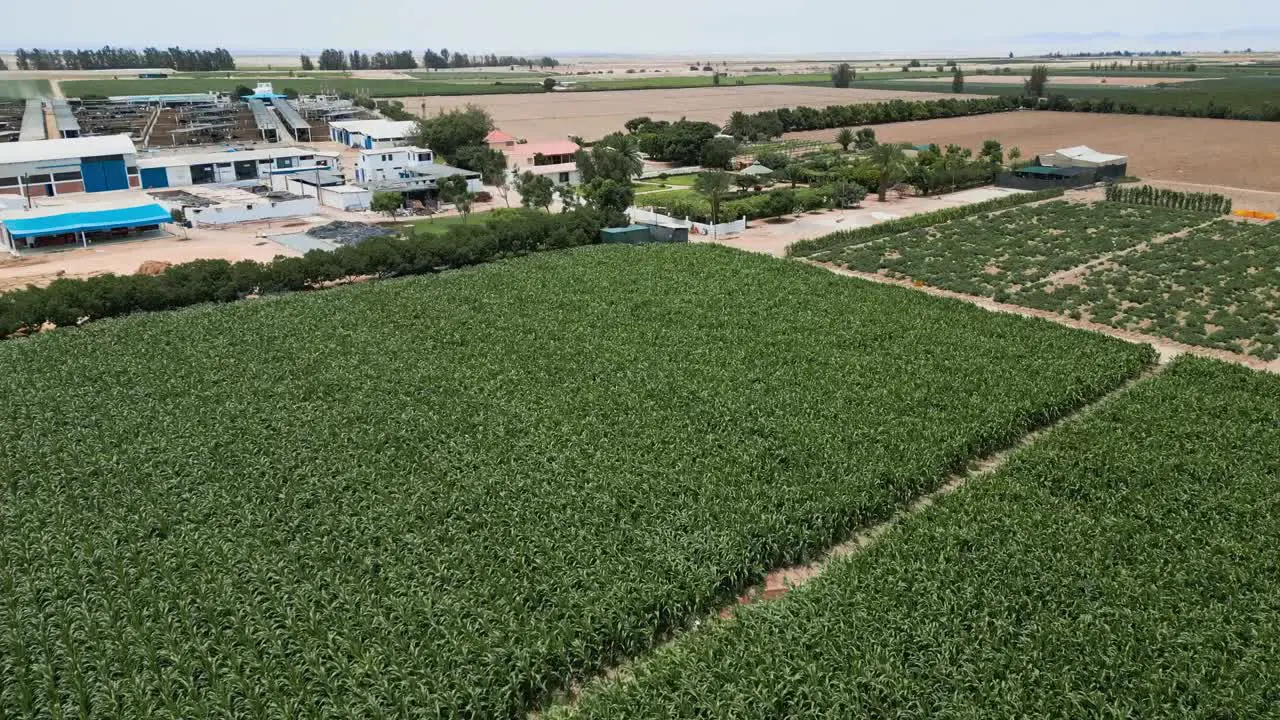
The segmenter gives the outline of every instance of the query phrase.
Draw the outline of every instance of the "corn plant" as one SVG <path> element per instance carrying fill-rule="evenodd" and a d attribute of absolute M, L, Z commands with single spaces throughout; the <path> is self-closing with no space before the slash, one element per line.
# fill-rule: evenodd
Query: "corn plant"
<path fill-rule="evenodd" d="M 1015 454 L 996 475 L 978 479 L 904 523 L 867 551 L 837 563 L 814 582 L 774 602 L 742 608 L 736 619 L 688 636 L 626 676 L 586 694 L 573 717 L 596 720 L 688 717 L 741 720 L 776 718 L 888 718 L 1275 717 L 1280 664 L 1280 577 L 1276 568 L 1280 513 L 1274 512 L 1280 471 L 1280 378 L 1206 360 L 1186 359 L 1106 403 L 1090 416 L 1070 421 Z"/>
<path fill-rule="evenodd" d="M 1211 193 L 1192 193 L 1180 192 L 1148 186 L 1127 187 L 1113 184 L 1106 187 L 1105 196 L 1108 201 L 1139 205 L 1186 210 L 1224 215 L 1232 213 L 1233 202 L 1223 195 Z"/>
<path fill-rule="evenodd" d="M 572 682 L 647 650 L 661 635 L 721 606 L 774 565 L 809 560 L 856 527 L 883 519 L 972 460 L 1112 390 L 1151 362 L 1151 349 L 1122 342 L 715 246 L 592 247 L 537 255 L 456 272 L 104 321 L 78 330 L 0 344 L 0 598 L 0 717 L 183 718 L 520 717 Z"/>

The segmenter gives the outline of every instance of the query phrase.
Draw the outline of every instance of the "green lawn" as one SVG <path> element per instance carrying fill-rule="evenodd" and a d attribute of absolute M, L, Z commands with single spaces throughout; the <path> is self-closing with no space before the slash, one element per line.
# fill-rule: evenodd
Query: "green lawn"
<path fill-rule="evenodd" d="M 25 99 L 51 96 L 52 92 L 49 81 L 41 79 L 24 79 L 20 80 L 0 80 L 0 99 Z"/>
<path fill-rule="evenodd" d="M 450 273 L 107 320 L 76 329 L 1 343 L 0 472 L 0 717 L 522 717 L 552 691 L 651 647 L 665 630 L 705 616 L 775 565 L 810 559 L 852 529 L 884 519 L 971 461 L 1114 389 L 1150 362 L 1150 349 L 905 290 L 846 279 L 815 268 L 709 245 L 661 245 L 550 252 Z"/>
<path fill-rule="evenodd" d="M 822 577 L 777 601 L 752 606 L 681 641 L 584 697 L 575 718 L 747 720 L 781 718 L 1274 718 L 1280 701 L 1280 576 L 1276 566 L 1280 534 L 1280 378 L 1206 360 L 1183 358 L 1163 373 L 1108 401 L 1087 417 L 1069 421 L 1015 454 L 995 476 L 981 477 L 894 528 L 869 550 L 834 563 Z"/>

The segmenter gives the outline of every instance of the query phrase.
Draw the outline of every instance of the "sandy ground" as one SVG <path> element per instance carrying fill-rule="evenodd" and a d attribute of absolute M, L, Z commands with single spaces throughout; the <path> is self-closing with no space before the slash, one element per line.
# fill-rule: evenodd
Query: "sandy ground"
<path fill-rule="evenodd" d="M 805 86 L 759 85 L 672 89 L 452 97 L 404 98 L 405 110 L 422 115 L 432 115 L 443 109 L 458 108 L 470 103 L 484 107 L 493 115 L 496 125 L 508 133 L 534 141 L 557 139 L 572 135 L 595 139 L 610 133 L 624 131 L 624 122 L 642 115 L 665 120 L 689 119 L 723 124 L 734 111 L 750 112 L 802 105 L 824 107 L 828 105 L 886 101 L 890 99 L 938 99 L 937 93 L 828 88 Z M 977 97 L 949 95 L 945 97 Z"/>
<path fill-rule="evenodd" d="M 873 194 L 863 202 L 861 208 L 845 210 L 829 210 L 788 217 L 785 222 L 762 220 L 751 221 L 745 233 L 718 239 L 718 243 L 744 250 L 782 257 L 788 245 L 799 240 L 821 237 L 837 231 L 867 226 L 911 215 L 980 202 L 1020 192 L 1012 190 L 995 188 L 977 188 L 952 194 L 929 197 L 907 197 L 899 199 L 891 192 L 886 203 L 880 203 Z M 710 242 L 708 238 L 697 237 L 694 242 Z"/>
<path fill-rule="evenodd" d="M 1100 77 L 1055 75 L 1051 74 L 1049 85 L 1074 86 L 1096 86 L 1103 85 L 1133 87 L 1146 87 L 1161 83 L 1177 83 L 1212 79 L 1192 75 L 1181 77 Z M 1027 80 L 1027 76 L 1011 75 L 970 75 L 965 78 L 966 82 L 1007 85 L 1023 85 Z M 948 78 L 906 78 L 911 82 L 946 82 Z"/>
<path fill-rule="evenodd" d="M 984 140 L 994 138 L 1002 142 L 1007 150 L 1018 146 L 1027 158 L 1065 147 L 1087 145 L 1099 151 L 1129 155 L 1129 173 L 1147 180 L 1159 180 L 1275 192 L 1280 192 L 1280 173 L 1276 169 L 1274 148 L 1280 145 L 1280 123 L 1209 119 L 1024 111 L 1010 113 L 879 125 L 874 128 L 880 141 L 950 144 L 979 148 Z M 838 129 L 787 134 L 787 138 L 834 139 Z"/>
<path fill-rule="evenodd" d="M 234 230 L 193 229 L 188 231 L 190 239 L 174 236 L 94 245 L 90 247 L 28 254 L 18 258 L 0 255 L 0 290 L 10 290 L 31 284 L 44 285 L 58 277 L 87 277 L 104 274 L 134 274 L 145 261 L 165 261 L 173 264 L 199 259 L 251 260 L 268 261 L 279 255 L 297 255 L 293 251 L 266 238 L 257 237 L 253 231 L 242 226 Z"/>

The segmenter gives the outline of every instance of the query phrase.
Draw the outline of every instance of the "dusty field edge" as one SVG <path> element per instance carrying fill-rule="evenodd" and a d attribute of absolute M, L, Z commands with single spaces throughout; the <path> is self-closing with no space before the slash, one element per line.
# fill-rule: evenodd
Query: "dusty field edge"
<path fill-rule="evenodd" d="M 831 546 L 818 558 L 809 563 L 775 567 L 764 579 L 748 588 L 733 602 L 684 627 L 675 629 L 644 653 L 572 685 L 527 714 L 528 720 L 559 720 L 570 717 L 583 694 L 591 689 L 613 682 L 627 683 L 633 678 L 635 668 L 653 660 L 661 653 L 679 645 L 714 624 L 733 621 L 739 608 L 780 598 L 820 576 L 834 563 L 867 550 L 907 518 L 924 510 L 970 483 L 997 471 L 1015 451 L 1032 444 L 1040 437 L 1065 423 L 1092 413 L 1140 383 L 1160 373 L 1175 357 L 1161 354 L 1154 363 L 1108 392 L 1055 419 L 1032 429 L 1003 447 L 970 460 L 965 470 L 949 476 L 933 490 L 911 499 L 885 520 L 855 530 L 843 540 Z"/>
<path fill-rule="evenodd" d="M 990 298 L 975 296 L 926 285 L 917 285 L 913 280 L 887 277 L 882 275 L 851 270 L 828 263 L 804 259 L 798 261 L 822 268 L 836 274 L 882 284 L 898 286 L 936 296 L 960 300 L 993 312 L 1012 314 L 1046 320 L 1074 329 L 1091 331 L 1131 343 L 1150 345 L 1156 349 L 1163 363 L 1184 354 L 1214 359 L 1244 366 L 1254 370 L 1280 374 L 1280 360 L 1268 362 L 1261 359 L 1224 350 L 1190 345 L 1162 337 L 1125 330 L 1084 320 L 1077 320 L 1054 312 L 1026 307 L 1014 304 L 998 302 Z"/>

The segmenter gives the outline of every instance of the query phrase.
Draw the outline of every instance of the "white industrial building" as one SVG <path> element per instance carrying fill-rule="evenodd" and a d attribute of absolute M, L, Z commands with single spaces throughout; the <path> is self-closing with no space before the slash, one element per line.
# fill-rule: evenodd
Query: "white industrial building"
<path fill-rule="evenodd" d="M 332 171 L 339 171 L 339 154 L 294 147 L 273 147 L 247 150 L 180 154 L 144 158 L 137 163 L 140 170 L 141 186 L 145 189 L 160 189 L 172 187 L 265 180 L 274 172 L 282 170 L 304 171 L 317 169 Z"/>
<path fill-rule="evenodd" d="M 355 170 L 355 181 L 358 183 L 402 178 L 413 165 L 434 163 L 434 153 L 429 149 L 414 147 L 400 147 L 383 149 L 365 150 L 360 151 Z"/>
<path fill-rule="evenodd" d="M 313 215 L 318 211 L 317 198 L 277 191 L 253 192 L 235 187 L 194 186 L 175 190 L 155 190 L 148 193 L 168 211 L 180 210 L 194 226 L 218 225 L 275 220 Z"/>
<path fill-rule="evenodd" d="M 416 132 L 417 125 L 416 121 L 393 121 L 384 119 L 368 120 L 337 121 L 330 123 L 330 136 L 333 141 L 349 146 L 369 150 L 398 147 L 408 145 Z"/>
<path fill-rule="evenodd" d="M 1041 164 L 1046 167 L 1065 168 L 1095 168 L 1127 166 L 1128 156 L 1111 154 L 1099 152 L 1087 146 L 1075 146 L 1077 147 L 1059 149 L 1055 152 L 1040 156 Z"/>
<path fill-rule="evenodd" d="M 109 135 L 0 144 L 0 194 L 21 196 L 25 198 L 46 197 L 83 192 L 92 193 L 136 188 L 140 186 L 138 157 L 136 148 L 128 135 Z"/>

